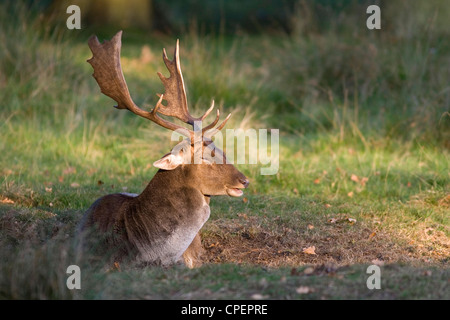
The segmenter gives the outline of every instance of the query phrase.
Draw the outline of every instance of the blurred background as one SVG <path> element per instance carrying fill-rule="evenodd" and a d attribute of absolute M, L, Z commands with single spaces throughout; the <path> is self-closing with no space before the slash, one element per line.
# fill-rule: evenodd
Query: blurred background
<path fill-rule="evenodd" d="M 448 111 L 449 99 L 448 81 L 449 75 L 448 19 L 450 8 L 446 1 L 438 0 L 425 1 L 307 0 L 220 1 L 206 0 L 171 1 L 157 0 L 67 0 L 59 1 L 43 0 L 39 1 L 2 1 L 1 36 L 3 40 L 0 81 L 23 74 L 29 76 L 28 68 L 36 70 L 31 52 L 43 50 L 44 43 L 56 45 L 57 50 L 64 50 L 62 42 L 85 43 L 90 35 L 97 34 L 101 40 L 108 39 L 120 29 L 124 29 L 125 54 L 140 55 L 144 62 L 151 62 L 162 46 L 170 47 L 178 37 L 188 52 L 184 54 L 186 63 L 206 69 L 184 70 L 190 80 L 187 84 L 192 105 L 215 97 L 230 107 L 259 105 L 254 110 L 268 115 L 276 113 L 277 118 L 267 117 L 268 125 L 279 127 L 291 132 L 312 132 L 318 128 L 327 129 L 342 125 L 342 121 L 357 121 L 348 118 L 350 113 L 336 115 L 336 105 L 341 104 L 357 112 L 358 124 L 369 131 L 411 138 L 424 137 L 437 139 L 448 147 L 448 116 L 442 116 Z M 366 7 L 371 4 L 378 4 L 381 8 L 382 30 L 367 30 L 366 25 Z M 81 8 L 82 30 L 67 30 L 65 22 L 69 16 L 65 10 L 72 3 Z M 66 55 L 49 63 L 53 66 L 64 65 L 67 73 L 75 60 Z M 78 52 L 75 46 L 68 51 Z"/>
<path fill-rule="evenodd" d="M 71 4 L 78 5 L 81 9 L 84 28 L 100 27 L 127 28 L 150 32 L 162 32 L 168 34 L 185 32 L 195 24 L 202 30 L 206 32 L 224 33 L 232 35 L 238 32 L 252 33 L 281 32 L 291 33 L 301 31 L 298 29 L 320 32 L 328 28 L 347 25 L 366 20 L 365 8 L 372 4 L 380 6 L 383 12 L 383 29 L 394 30 L 398 32 L 405 32 L 405 27 L 412 33 L 428 25 L 433 19 L 434 28 L 443 31 L 447 31 L 446 18 L 449 13 L 448 5 L 443 0 L 421 1 L 417 0 L 413 1 L 397 0 L 391 1 L 371 0 L 248 0 L 244 2 L 235 0 L 184 0 L 100 0 L 96 1 L 82 0 L 41 0 L 37 1 L 27 0 L 29 7 L 48 14 L 60 15 Z M 401 30 L 397 30 L 399 26 L 406 23 Z M 415 29 L 411 29 L 411 23 L 415 23 Z M 408 21 L 404 20 L 405 15 L 409 16 Z"/>
<path fill-rule="evenodd" d="M 86 42 L 93 33 L 102 41 L 109 39 L 119 30 L 123 30 L 122 66 L 135 102 L 148 108 L 154 106 L 162 86 L 155 72 L 166 71 L 160 55 L 164 46 L 171 53 L 177 37 L 181 42 L 181 59 L 190 107 L 194 114 L 201 114 L 214 99 L 223 112 L 234 112 L 229 127 L 252 128 L 279 128 L 288 151 L 322 142 L 336 145 L 351 144 L 366 149 L 375 146 L 389 147 L 394 143 L 409 147 L 434 146 L 448 150 L 450 146 L 449 34 L 448 21 L 450 7 L 445 0 L 416 1 L 316 0 L 213 1 L 209 0 L 168 1 L 158 0 L 99 0 L 23 1 L 2 1 L 0 5 L 0 102 L 2 106 L 1 120 L 28 128 L 51 127 L 56 137 L 62 130 L 74 140 L 94 164 L 103 153 L 100 140 L 112 134 L 137 139 L 134 131 L 125 128 L 130 124 L 146 127 L 136 116 L 107 108 L 114 103 L 100 93 L 92 75 L 92 67 L 85 61 L 92 56 Z M 369 30 L 366 26 L 367 6 L 375 3 L 381 7 L 381 30 Z M 65 11 L 73 3 L 81 8 L 81 30 L 67 30 L 66 21 L 70 15 Z M 144 142 L 138 147 L 133 162 L 142 155 Z M 115 120 L 98 125 L 98 118 Z M 154 129 L 142 135 L 154 136 L 158 129 Z M 158 156 L 145 148 L 146 156 Z"/>

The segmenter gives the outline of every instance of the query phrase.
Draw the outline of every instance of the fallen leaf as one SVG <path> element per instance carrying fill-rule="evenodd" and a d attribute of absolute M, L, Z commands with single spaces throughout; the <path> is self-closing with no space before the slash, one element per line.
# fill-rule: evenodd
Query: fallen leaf
<path fill-rule="evenodd" d="M 248 199 L 249 198 L 245 197 L 242 199 L 243 203 L 248 203 Z"/>
<path fill-rule="evenodd" d="M 308 267 L 302 272 L 307 275 L 308 275 L 313 273 L 315 269 L 312 267 Z"/>
<path fill-rule="evenodd" d="M 294 194 L 298 195 L 298 193 L 299 193 L 297 188 L 294 188 L 293 191 Z"/>
<path fill-rule="evenodd" d="M 12 204 L 16 203 L 12 200 L 6 197 L 7 198 L 2 199 L 0 202 L 6 204 Z"/>
<path fill-rule="evenodd" d="M 209 245 L 209 248 L 211 248 L 216 246 L 220 243 L 218 242 L 214 243 L 213 243 Z"/>
<path fill-rule="evenodd" d="M 373 232 L 369 235 L 369 239 L 373 239 L 371 238 L 375 237 L 376 233 L 375 231 Z"/>
<path fill-rule="evenodd" d="M 353 224 L 357 222 L 357 220 L 353 218 L 348 218 L 347 221 L 351 224 Z"/>
<path fill-rule="evenodd" d="M 69 185 L 73 188 L 77 188 L 80 187 L 80 184 L 76 183 L 78 182 L 74 182 Z"/>
<path fill-rule="evenodd" d="M 316 184 L 319 184 L 320 183 L 320 179 L 318 178 L 313 181 L 315 185 Z"/>
<path fill-rule="evenodd" d="M 310 293 L 314 291 L 313 289 L 307 286 L 301 286 L 297 288 L 296 287 L 296 292 L 299 294 L 306 294 Z"/>
<path fill-rule="evenodd" d="M 326 204 L 324 205 L 326 209 L 327 208 L 333 207 L 329 204 Z"/>
<path fill-rule="evenodd" d="M 308 224 L 307 229 L 310 230 L 314 229 L 314 226 L 310 224 Z"/>
<path fill-rule="evenodd" d="M 66 168 L 65 171 L 64 169 L 62 173 L 64 174 L 62 175 L 67 175 L 76 173 L 76 169 L 73 167 L 70 167 Z"/>
<path fill-rule="evenodd" d="M 329 220 L 328 218 L 328 223 L 335 223 L 339 220 L 336 218 L 330 218 Z"/>
<path fill-rule="evenodd" d="M 372 263 L 373 264 L 378 266 L 382 266 L 384 265 L 384 261 L 377 259 L 375 259 L 371 261 Z"/>
<path fill-rule="evenodd" d="M 346 217 L 334 218 L 334 217 L 327 220 L 328 223 L 343 223 L 347 222 L 348 223 L 353 224 L 357 222 L 357 220 L 353 218 Z"/>
<path fill-rule="evenodd" d="M 348 197 L 353 197 L 354 193 L 352 190 L 350 193 L 349 191 L 348 195 L 347 193 Z"/>
<path fill-rule="evenodd" d="M 238 217 L 240 217 L 246 220 L 248 220 L 248 218 L 247 214 L 243 213 L 238 213 L 238 215 L 237 213 Z"/>
<path fill-rule="evenodd" d="M 361 178 L 360 183 L 362 187 L 363 185 L 363 188 L 368 181 L 370 179 L 366 177 L 362 177 L 364 178 Z"/>
<path fill-rule="evenodd" d="M 52 191 L 52 188 L 50 187 L 45 187 L 45 191 L 49 193 L 53 192 Z"/>
<path fill-rule="evenodd" d="M 102 185 L 105 183 L 101 180 L 98 180 L 97 183 L 98 186 Z"/>
<path fill-rule="evenodd" d="M 304 248 L 302 252 L 306 254 L 315 255 L 316 255 L 315 250 L 315 246 L 311 246 L 311 247 Z"/>
<path fill-rule="evenodd" d="M 256 300 L 263 300 L 268 298 L 269 297 L 268 295 L 264 295 L 257 293 L 253 294 L 251 297 L 251 299 Z"/>
<path fill-rule="evenodd" d="M 351 176 L 351 180 L 358 183 L 359 181 L 359 177 L 357 175 L 353 174 Z"/>

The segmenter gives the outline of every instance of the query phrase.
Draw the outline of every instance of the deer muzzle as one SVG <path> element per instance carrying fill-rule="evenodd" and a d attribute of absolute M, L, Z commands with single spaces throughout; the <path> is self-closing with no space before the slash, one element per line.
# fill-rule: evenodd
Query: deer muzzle
<path fill-rule="evenodd" d="M 240 189 L 247 188 L 250 182 L 249 181 L 247 178 L 241 178 L 243 179 L 239 179 L 239 181 L 241 185 L 238 187 L 228 187 L 226 190 L 228 195 L 234 197 L 239 197 L 243 195 L 243 191 Z"/>

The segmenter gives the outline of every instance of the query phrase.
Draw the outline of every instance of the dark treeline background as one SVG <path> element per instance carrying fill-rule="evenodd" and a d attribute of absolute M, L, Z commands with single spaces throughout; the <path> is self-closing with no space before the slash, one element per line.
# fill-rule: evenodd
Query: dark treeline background
<path fill-rule="evenodd" d="M 233 34 L 237 32 L 255 33 L 274 32 L 282 32 L 291 33 L 297 31 L 300 18 L 303 30 L 320 32 L 329 27 L 337 27 L 353 13 L 365 13 L 365 8 L 373 3 L 383 8 L 383 28 L 393 28 L 401 17 L 415 10 L 417 23 L 423 24 L 434 17 L 430 15 L 429 8 L 434 7 L 440 11 L 445 10 L 445 1 L 424 1 L 416 0 L 410 1 L 398 0 L 394 1 L 372 0 L 229 0 L 100 0 L 93 1 L 87 0 L 41 0 L 37 1 L 27 0 L 30 7 L 48 14 L 55 13 L 59 15 L 68 5 L 75 4 L 81 8 L 84 27 L 107 26 L 162 32 L 167 34 L 188 31 L 194 25 L 206 32 Z M 367 18 L 367 14 L 357 14 L 357 20 L 363 21 Z M 446 29 L 444 19 L 437 22 L 442 30 Z"/>

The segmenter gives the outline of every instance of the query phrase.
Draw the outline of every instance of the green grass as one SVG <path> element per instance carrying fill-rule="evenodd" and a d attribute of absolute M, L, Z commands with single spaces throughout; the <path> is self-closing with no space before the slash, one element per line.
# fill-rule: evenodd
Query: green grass
<path fill-rule="evenodd" d="M 250 299 L 260 297 L 274 299 L 449 299 L 448 281 L 450 186 L 450 132 L 448 72 L 449 52 L 446 29 L 440 28 L 441 14 L 433 21 L 424 21 L 416 8 L 403 17 L 411 29 L 392 27 L 396 32 L 376 35 L 363 29 L 350 33 L 328 28 L 319 32 L 312 27 L 299 29 L 292 35 L 217 36 L 188 33 L 181 36 L 181 60 L 191 108 L 196 116 L 205 110 L 213 98 L 223 113 L 234 112 L 226 128 L 280 128 L 280 170 L 276 175 L 263 176 L 256 165 L 236 165 L 252 180 L 243 200 L 218 196 L 211 201 L 212 215 L 202 230 L 203 244 L 206 249 L 205 265 L 192 271 L 178 267 L 107 272 L 92 267 L 87 259 L 75 255 L 73 245 L 76 224 L 91 203 L 104 194 L 115 192 L 141 192 L 156 171 L 151 164 L 171 149 L 170 133 L 129 113 L 112 108 L 113 102 L 101 94 L 86 60 L 92 56 L 87 46 L 88 31 L 77 34 L 56 28 L 45 30 L 39 27 L 39 20 L 21 6 L 0 7 L 0 39 L 4 45 L 0 56 L 0 298 L 63 299 L 152 298 L 177 299 Z M 163 91 L 155 72 L 165 70 L 160 53 L 163 46 L 171 52 L 175 42 L 171 37 L 129 35 L 124 31 L 122 65 L 133 98 L 138 104 L 149 108 L 157 102 L 156 93 Z M 82 291 L 70 291 L 65 287 L 66 267 L 77 263 L 82 269 Z M 382 263 L 382 290 L 367 290 L 365 268 L 374 263 Z M 305 254 L 302 250 L 313 245 L 316 255 Z"/>

